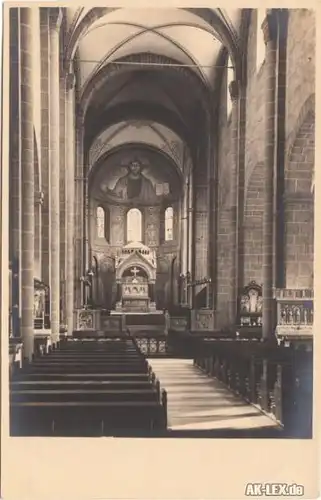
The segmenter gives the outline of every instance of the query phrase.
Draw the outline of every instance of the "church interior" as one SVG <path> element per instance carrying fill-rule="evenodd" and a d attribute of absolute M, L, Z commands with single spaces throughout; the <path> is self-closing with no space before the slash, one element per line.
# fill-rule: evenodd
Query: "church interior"
<path fill-rule="evenodd" d="M 315 11 L 307 9 L 209 9 L 205 8 L 137 9 L 97 7 L 9 7 L 8 12 L 9 93 L 8 154 L 3 163 L 8 172 L 9 196 L 3 199 L 9 210 L 7 284 L 9 291 L 9 311 L 1 311 L 8 328 L 10 433 L 14 436 L 97 436 L 120 435 L 218 437 L 312 437 L 313 383 L 315 60 Z"/>

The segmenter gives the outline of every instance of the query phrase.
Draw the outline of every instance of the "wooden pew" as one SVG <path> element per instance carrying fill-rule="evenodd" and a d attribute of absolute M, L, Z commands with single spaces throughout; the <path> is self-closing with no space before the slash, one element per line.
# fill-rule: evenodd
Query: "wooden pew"
<path fill-rule="evenodd" d="M 120 431 L 130 434 L 135 431 L 150 431 L 154 429 L 163 430 L 167 424 L 167 394 L 160 390 L 160 384 L 147 362 L 131 340 L 101 343 L 81 341 L 60 343 L 59 349 L 34 359 L 32 363 L 28 364 L 13 377 L 10 386 L 10 403 L 11 435 L 95 436 L 106 435 Z"/>

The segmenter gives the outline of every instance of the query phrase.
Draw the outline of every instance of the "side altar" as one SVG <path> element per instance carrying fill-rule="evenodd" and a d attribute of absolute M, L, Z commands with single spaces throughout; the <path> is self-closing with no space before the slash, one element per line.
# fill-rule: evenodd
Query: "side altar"
<path fill-rule="evenodd" d="M 139 242 L 131 242 L 123 247 L 120 253 L 117 255 L 115 264 L 116 272 L 117 297 L 116 308 L 116 312 L 121 313 L 147 313 L 156 311 L 155 296 L 156 268 L 156 253 L 148 247 Z"/>

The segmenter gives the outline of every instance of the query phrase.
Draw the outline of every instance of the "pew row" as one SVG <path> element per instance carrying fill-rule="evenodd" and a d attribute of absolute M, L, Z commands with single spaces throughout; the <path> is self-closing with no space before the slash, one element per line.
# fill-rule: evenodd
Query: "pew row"
<path fill-rule="evenodd" d="M 26 364 L 11 377 L 10 386 L 10 415 L 11 435 L 20 436 L 106 436 L 121 433 L 129 435 L 138 431 L 158 431 L 165 430 L 167 426 L 167 396 L 148 363 L 131 339 L 119 339 L 111 341 L 100 342 L 82 340 L 60 343 L 59 348 L 35 358 L 31 363 Z"/>

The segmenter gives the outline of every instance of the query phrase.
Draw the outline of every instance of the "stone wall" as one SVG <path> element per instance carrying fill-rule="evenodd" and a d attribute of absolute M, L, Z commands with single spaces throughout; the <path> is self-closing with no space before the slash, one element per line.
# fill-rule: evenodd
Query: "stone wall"
<path fill-rule="evenodd" d="M 309 9 L 294 9 L 290 11 L 288 26 L 287 61 L 287 95 L 286 118 L 286 154 L 285 177 L 285 279 L 287 287 L 313 287 L 313 257 L 314 216 L 313 197 L 311 190 L 311 186 L 314 169 L 315 128 L 315 43 L 316 39 L 315 12 Z"/>
<path fill-rule="evenodd" d="M 285 235 L 286 263 L 285 268 L 286 286 L 292 288 L 313 288 L 313 263 L 314 259 L 313 248 L 314 224 L 314 216 L 313 195 L 311 191 L 312 178 L 314 166 L 314 113 L 310 110 L 299 130 L 290 152 L 285 172 Z"/>
<path fill-rule="evenodd" d="M 232 155 L 232 142 L 231 115 L 227 113 L 227 81 L 225 76 L 222 82 L 220 101 L 220 111 L 218 127 L 219 140 L 218 153 L 218 198 L 217 202 L 218 218 L 217 241 L 216 252 L 217 250 L 217 278 L 216 282 L 217 296 L 216 313 L 217 326 L 223 326 L 228 323 L 228 309 L 230 289 L 230 269 L 232 264 L 231 241 L 231 221 L 229 205 L 230 186 L 229 182 L 230 178 Z"/>
<path fill-rule="evenodd" d="M 287 50 L 287 95 L 286 118 L 286 136 L 288 140 L 288 148 L 291 143 L 291 137 L 296 130 L 301 111 L 308 98 L 315 93 L 315 54 L 316 32 L 316 14 L 314 10 L 310 9 L 291 9 L 289 12 Z"/>
<path fill-rule="evenodd" d="M 284 229 L 284 249 L 285 271 L 285 287 L 313 287 L 313 198 L 311 192 L 311 185 L 314 167 L 314 137 L 315 131 L 314 116 L 315 68 L 315 15 L 313 11 L 305 9 L 293 9 L 289 11 L 286 65 L 286 98 L 284 119 L 285 137 L 285 164 L 280 166 L 284 171 L 285 180 L 284 205 L 285 214 Z M 245 135 L 244 201 L 243 224 L 240 237 L 243 242 L 243 262 L 240 270 L 240 284 L 244 286 L 252 280 L 262 283 L 263 247 L 262 243 L 263 229 L 264 174 L 265 146 L 265 100 L 266 70 L 265 61 L 257 67 L 257 29 L 261 30 L 257 20 L 256 10 L 253 9 L 248 31 L 246 79 L 246 104 L 245 123 L 245 130 L 240 131 Z M 229 185 L 232 156 L 232 135 L 230 118 L 227 114 L 226 105 L 227 77 L 226 72 L 222 80 L 219 110 L 218 179 L 217 280 L 217 309 L 218 327 L 228 321 L 229 279 L 229 270 L 232 263 L 230 230 L 231 218 L 229 212 Z"/>
<path fill-rule="evenodd" d="M 245 285 L 254 280 L 261 285 L 263 278 L 262 272 L 263 258 L 263 217 L 264 185 L 262 181 L 263 171 L 263 164 L 258 162 L 252 173 L 247 187 L 244 214 L 244 265 L 243 284 Z"/>
<path fill-rule="evenodd" d="M 313 216 L 311 190 L 311 181 L 314 164 L 314 110 L 315 64 L 315 19 L 313 11 L 306 9 L 289 9 L 286 67 L 286 96 L 285 119 L 286 142 L 285 161 L 285 248 L 286 286 L 311 286 L 313 254 Z M 262 277 L 262 238 L 263 197 L 264 183 L 262 166 L 264 159 L 264 116 L 265 63 L 258 69 L 256 65 L 256 34 L 257 26 L 256 11 L 253 11 L 248 38 L 247 63 L 246 147 L 245 152 L 245 180 L 244 227 L 244 264 L 243 285 L 253 279 L 261 283 Z M 302 199 L 294 202 L 292 194 L 298 191 L 302 193 L 296 196 Z"/>

